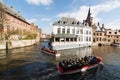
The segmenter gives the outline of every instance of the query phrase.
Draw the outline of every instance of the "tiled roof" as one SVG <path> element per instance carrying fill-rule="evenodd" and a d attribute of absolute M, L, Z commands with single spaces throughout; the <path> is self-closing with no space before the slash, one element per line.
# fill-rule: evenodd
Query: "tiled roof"
<path fill-rule="evenodd" d="M 84 25 L 79 21 L 74 18 L 62 17 L 64 18 L 62 18 L 58 21 L 54 22 L 53 25 L 66 26 L 78 26 L 83 27 Z"/>
<path fill-rule="evenodd" d="M 25 22 L 29 24 L 21 15 L 20 12 L 16 12 L 13 8 L 6 5 L 7 4 L 2 3 L 2 8 L 9 14 Z"/>

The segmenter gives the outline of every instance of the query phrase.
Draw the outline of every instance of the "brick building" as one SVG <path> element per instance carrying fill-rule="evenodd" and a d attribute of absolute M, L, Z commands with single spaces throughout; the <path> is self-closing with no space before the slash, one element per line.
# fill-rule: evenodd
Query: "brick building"
<path fill-rule="evenodd" d="M 25 38 L 27 36 L 32 35 L 32 36 L 40 38 L 40 34 L 38 29 L 33 23 L 31 24 L 26 21 L 21 15 L 20 12 L 16 12 L 13 8 L 14 7 L 10 7 L 1 2 L 0 3 L 0 39 L 2 40 L 7 38 L 5 37 L 10 38 L 14 38 L 11 36 L 15 35 L 19 36 L 21 38 Z"/>

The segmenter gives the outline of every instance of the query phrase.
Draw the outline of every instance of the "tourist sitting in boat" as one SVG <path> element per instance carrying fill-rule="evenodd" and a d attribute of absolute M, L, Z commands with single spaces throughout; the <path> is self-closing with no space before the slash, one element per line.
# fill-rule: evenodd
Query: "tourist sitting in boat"
<path fill-rule="evenodd" d="M 61 61 L 63 62 L 59 62 L 59 66 L 64 70 L 62 71 L 66 71 L 68 67 L 68 61 L 66 60 Z"/>
<path fill-rule="evenodd" d="M 84 59 L 85 65 L 89 65 L 89 57 L 85 55 Z"/>
<path fill-rule="evenodd" d="M 89 64 L 93 64 L 97 63 L 97 59 L 98 60 L 96 57 L 92 56 L 90 56 L 89 59 L 90 60 Z"/>
<path fill-rule="evenodd" d="M 74 59 L 64 60 L 61 62 L 59 62 L 59 66 L 61 67 L 63 71 L 71 70 L 75 69 L 82 68 L 83 64 L 81 60 L 77 58 L 76 59 L 72 58 Z"/>
<path fill-rule="evenodd" d="M 98 59 L 96 57 L 92 56 L 85 56 L 84 58 L 78 59 L 79 58 L 73 59 L 75 58 L 67 60 L 63 60 L 62 62 L 59 62 L 59 66 L 61 67 L 63 71 L 74 70 L 74 69 L 83 68 L 81 67 L 86 66 L 97 63 L 98 61 Z"/>

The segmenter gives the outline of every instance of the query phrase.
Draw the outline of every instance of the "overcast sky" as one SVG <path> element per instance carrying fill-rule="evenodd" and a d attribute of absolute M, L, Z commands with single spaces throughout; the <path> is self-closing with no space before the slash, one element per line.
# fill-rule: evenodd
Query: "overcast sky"
<path fill-rule="evenodd" d="M 92 16 L 94 18 L 94 22 L 100 22 L 101 24 L 105 24 L 105 27 L 108 28 L 116 29 L 120 29 L 120 0 L 3 0 L 1 1 L 9 6 L 13 6 L 13 7 L 17 12 L 20 11 L 22 16 L 28 21 L 30 22 L 34 22 L 40 28 L 41 28 L 44 33 L 51 33 L 52 31 L 52 26 L 53 22 L 57 21 L 58 20 L 62 17 L 72 17 L 77 19 L 81 21 L 83 21 L 83 19 L 86 19 L 88 10 L 90 5 Z"/>

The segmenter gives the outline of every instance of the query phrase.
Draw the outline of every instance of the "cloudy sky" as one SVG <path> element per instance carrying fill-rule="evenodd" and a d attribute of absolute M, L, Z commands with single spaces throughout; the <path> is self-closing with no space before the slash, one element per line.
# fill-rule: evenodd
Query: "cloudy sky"
<path fill-rule="evenodd" d="M 100 22 L 101 24 L 105 24 L 105 27 L 108 28 L 116 29 L 120 29 L 120 0 L 3 0 L 1 1 L 9 6 L 13 6 L 13 7 L 17 12 L 20 11 L 22 16 L 28 21 L 30 22 L 34 22 L 40 28 L 41 28 L 44 33 L 51 33 L 52 31 L 52 26 L 53 22 L 57 21 L 58 20 L 62 17 L 73 17 L 81 21 L 86 18 L 89 7 L 90 6 L 93 19 L 94 17 L 94 22 Z"/>

